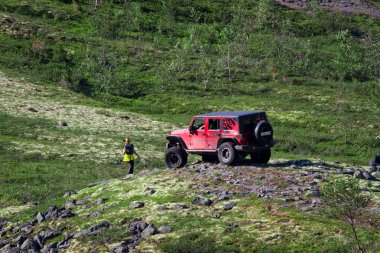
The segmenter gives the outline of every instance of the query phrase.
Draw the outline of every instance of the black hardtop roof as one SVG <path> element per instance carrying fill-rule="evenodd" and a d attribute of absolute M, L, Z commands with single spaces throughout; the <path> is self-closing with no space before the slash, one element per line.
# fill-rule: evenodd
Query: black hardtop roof
<path fill-rule="evenodd" d="M 218 112 L 214 112 L 203 114 L 198 115 L 195 117 L 240 117 L 252 115 L 254 115 L 264 112 L 262 111 L 222 111 Z"/>

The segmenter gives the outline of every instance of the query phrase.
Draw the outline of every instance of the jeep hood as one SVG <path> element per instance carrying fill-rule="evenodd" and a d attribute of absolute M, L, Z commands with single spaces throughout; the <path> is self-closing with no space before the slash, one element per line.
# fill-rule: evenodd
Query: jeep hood
<path fill-rule="evenodd" d="M 172 131 L 170 134 L 171 135 L 179 135 L 186 134 L 190 131 L 186 128 L 185 129 L 181 129 Z"/>

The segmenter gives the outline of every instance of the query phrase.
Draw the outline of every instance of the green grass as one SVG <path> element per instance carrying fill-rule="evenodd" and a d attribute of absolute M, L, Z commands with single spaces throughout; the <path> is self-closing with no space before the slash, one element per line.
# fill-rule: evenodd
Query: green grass
<path fill-rule="evenodd" d="M 0 28 L 0 69 L 21 85 L 0 90 L 2 105 L 0 116 L 0 217 L 7 206 L 14 206 L 19 212 L 10 219 L 27 221 L 35 211 L 45 211 L 50 204 L 62 205 L 67 199 L 60 198 L 64 192 L 74 189 L 79 190 L 95 181 L 126 175 L 126 167 L 116 163 L 120 158 L 117 152 L 125 135 L 129 135 L 144 157 L 135 164 L 138 169 L 164 168 L 163 155 L 166 134 L 172 129 L 186 127 L 192 116 L 201 113 L 223 110 L 265 110 L 274 129 L 277 143 L 273 150 L 273 159 L 316 159 L 366 165 L 379 148 L 380 94 L 379 74 L 380 21 L 363 16 L 351 16 L 314 9 L 307 15 L 268 1 L 247 2 L 213 1 L 106 1 L 93 13 L 93 1 L 31 1 L 4 0 L 0 4 L 0 12 L 24 22 L 20 27 L 32 32 L 30 36 L 21 29 Z M 295 224 L 304 228 L 303 232 L 294 232 L 290 225 L 271 224 L 269 229 L 263 221 L 280 219 L 265 211 L 265 204 L 259 200 L 244 199 L 238 204 L 247 209 L 223 214 L 222 219 L 204 221 L 210 214 L 199 208 L 190 209 L 189 214 L 169 212 L 161 217 L 155 209 L 136 211 L 124 208 L 133 200 L 143 200 L 154 206 L 169 203 L 188 203 L 192 199 L 172 176 L 165 182 L 157 182 L 160 174 L 135 184 L 126 182 L 83 189 L 77 197 L 95 194 L 92 198 L 103 197 L 116 202 L 114 206 L 103 206 L 107 212 L 95 219 L 85 220 L 80 216 L 97 208 L 75 210 L 79 215 L 67 224 L 82 229 L 103 218 L 115 223 L 127 216 L 133 218 L 145 217 L 159 225 L 171 224 L 176 232 L 163 240 L 162 244 L 144 241 L 140 249 L 155 249 L 170 252 L 306 252 L 349 252 L 355 249 L 349 240 L 349 229 L 343 223 L 290 210 L 284 210 Z M 82 241 L 85 248 L 94 241 L 116 241 L 129 235 L 118 227 Z M 248 219 L 254 222 L 227 233 L 223 232 L 228 223 Z M 165 191 L 160 195 L 144 196 L 145 187 L 158 183 Z M 273 243 L 264 239 L 280 231 L 285 235 Z M 22 105 L 38 107 L 40 113 L 32 115 Z M 362 228 L 362 236 L 369 238 L 377 234 Z M 30 208 L 24 204 L 37 200 L 40 205 Z M 68 128 L 58 127 L 61 120 L 68 121 Z M 119 121 L 122 115 L 131 116 L 131 121 Z M 49 106 L 58 111 L 53 115 L 47 114 Z M 59 106 L 73 106 L 63 112 L 58 110 Z M 38 87 L 48 94 L 34 93 Z M 101 242 L 95 246 L 107 252 Z M 67 83 L 67 88 L 60 88 L 61 83 Z M 26 82 L 16 80 L 25 76 Z M 313 233 L 322 232 L 322 237 Z"/>

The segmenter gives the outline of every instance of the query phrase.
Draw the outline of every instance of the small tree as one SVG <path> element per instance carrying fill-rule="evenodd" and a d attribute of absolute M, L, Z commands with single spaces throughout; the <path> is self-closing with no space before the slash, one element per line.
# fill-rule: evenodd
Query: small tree
<path fill-rule="evenodd" d="M 346 179 L 339 179 L 333 182 L 327 183 L 323 188 L 322 197 L 324 201 L 325 207 L 325 212 L 333 217 L 343 220 L 349 223 L 351 227 L 357 245 L 360 252 L 366 252 L 362 246 L 358 236 L 356 228 L 357 226 L 356 222 L 357 218 L 363 215 L 363 209 L 369 206 L 371 200 L 370 196 L 362 193 L 358 180 L 350 177 Z"/>

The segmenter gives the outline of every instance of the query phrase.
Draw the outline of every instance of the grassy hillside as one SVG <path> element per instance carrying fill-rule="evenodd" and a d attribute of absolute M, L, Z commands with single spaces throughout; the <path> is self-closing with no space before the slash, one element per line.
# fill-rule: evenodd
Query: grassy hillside
<path fill-rule="evenodd" d="M 121 110 L 110 109 L 98 102 L 64 89 L 51 86 L 40 86 L 16 79 L 8 78 L 0 72 L 0 100 L 2 105 L 0 115 L 0 158 L 1 162 L 0 181 L 2 188 L 0 196 L 0 208 L 15 205 L 19 205 L 31 202 L 53 202 L 55 198 L 70 190 L 82 188 L 95 181 L 117 177 L 127 173 L 126 166 L 120 163 L 124 136 L 129 135 L 139 149 L 142 160 L 137 161 L 137 166 L 141 168 L 148 165 L 154 167 L 163 165 L 162 152 L 166 140 L 161 136 L 175 127 L 166 123 L 153 120 L 146 116 Z"/>
<path fill-rule="evenodd" d="M 362 16 L 351 16 L 323 11 L 316 5 L 311 5 L 307 14 L 287 9 L 273 1 L 236 2 L 224 1 L 157 1 L 104 1 L 94 12 L 93 1 L 23 1 L 7 0 L 0 3 L 2 31 L 0 35 L 0 69 L 59 84 L 106 102 L 111 106 L 122 107 L 133 111 L 152 115 L 156 118 L 174 123 L 186 124 L 193 114 L 217 110 L 238 110 L 261 109 L 266 110 L 275 128 L 278 144 L 274 150 L 284 155 L 295 154 L 364 163 L 375 153 L 380 145 L 378 134 L 379 111 L 380 21 Z"/>
<path fill-rule="evenodd" d="M 322 11 L 315 1 L 303 12 L 288 9 L 272 1 L 176 1 L 140 1 L 104 0 L 94 11 L 94 0 L 2 0 L 0 7 L 0 246 L 21 248 L 26 237 L 50 246 L 54 245 L 64 252 L 121 252 L 129 245 L 139 252 L 351 252 L 358 250 L 348 223 L 325 215 L 320 194 L 327 183 L 362 169 L 380 148 L 380 21 L 366 16 L 350 16 Z M 163 158 L 165 136 L 170 130 L 186 126 L 193 115 L 216 110 L 266 110 L 274 129 L 276 142 L 271 162 L 266 166 L 251 166 L 247 161 L 241 166 L 223 166 L 212 164 L 197 164 L 175 171 L 164 170 Z M 380 181 L 362 179 L 359 187 L 374 200 L 364 211 L 365 215 L 356 221 L 359 237 L 367 252 L 377 252 L 379 248 L 379 199 Z M 120 148 L 126 134 L 131 137 L 142 158 L 136 164 L 138 176 L 122 179 L 127 169 L 120 162 Z M 158 233 L 142 238 L 135 225 L 171 226 L 170 233 Z M 35 222 L 38 211 L 47 216 L 50 205 L 57 205 L 59 217 Z M 129 205 L 142 200 L 145 205 L 136 210 Z M 213 200 L 210 206 L 201 204 L 198 197 Z M 74 195 L 63 197 L 64 192 L 78 190 Z M 96 224 L 103 224 L 103 229 L 95 229 Z M 44 237 L 52 229 L 56 234 Z M 106 180 L 88 187 L 91 182 Z M 224 208 L 233 202 L 232 209 Z M 289 159 L 312 159 L 293 161 Z"/>

